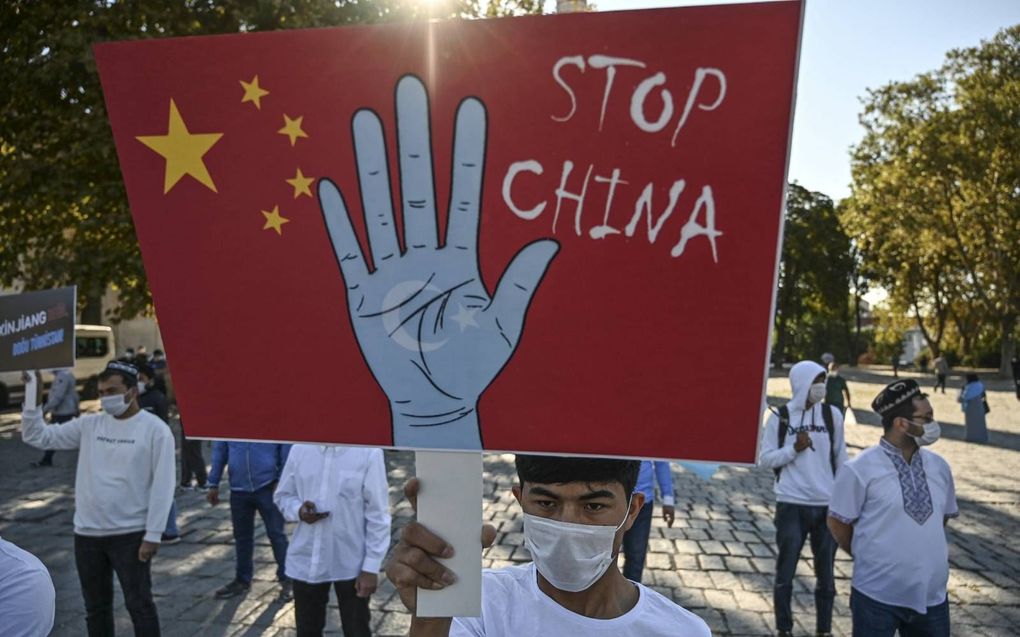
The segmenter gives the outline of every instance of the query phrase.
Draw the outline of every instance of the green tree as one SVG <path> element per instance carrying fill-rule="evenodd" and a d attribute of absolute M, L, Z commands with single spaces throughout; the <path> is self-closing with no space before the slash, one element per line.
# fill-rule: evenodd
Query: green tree
<path fill-rule="evenodd" d="M 811 191 L 793 182 L 789 185 L 785 215 L 783 250 L 780 267 L 775 324 L 776 335 L 773 361 L 777 366 L 790 357 L 816 359 L 825 351 L 831 351 L 841 360 L 849 360 L 851 343 L 849 315 L 850 283 L 854 266 L 849 238 L 842 228 L 832 200 L 821 193 Z"/>
<path fill-rule="evenodd" d="M 906 82 L 897 82 L 869 92 L 861 119 L 866 135 L 852 151 L 853 195 L 844 220 L 863 249 L 864 258 L 893 298 L 906 302 L 936 353 L 949 320 L 967 322 L 960 316 L 952 317 L 951 309 L 967 302 L 969 327 L 995 325 L 999 337 L 1000 369 L 1003 373 L 1014 350 L 1020 306 L 1020 27 L 1005 28 L 981 46 L 949 52 L 943 67 Z"/>
<path fill-rule="evenodd" d="M 65 2 L 10 0 L 0 5 L 0 44 L 5 58 L 0 69 L 0 113 L 0 192 L 0 237 L 0 285 L 9 286 L 19 281 L 31 289 L 78 283 L 84 321 L 95 323 L 134 316 L 151 309 L 151 301 L 120 174 L 91 47 L 97 41 L 227 33 L 429 18 L 488 16 L 542 12 L 538 0 L 448 0 L 430 3 L 413 0 L 340 1 L 328 0 L 202 0 L 194 2 L 165 2 L 161 0 L 69 0 Z M 100 299 L 110 285 L 118 291 L 122 305 L 103 314 Z"/>

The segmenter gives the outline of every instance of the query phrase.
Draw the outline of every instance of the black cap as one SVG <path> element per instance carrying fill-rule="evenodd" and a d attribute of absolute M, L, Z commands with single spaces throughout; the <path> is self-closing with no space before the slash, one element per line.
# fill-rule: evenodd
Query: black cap
<path fill-rule="evenodd" d="M 107 364 L 106 370 L 111 371 L 116 371 L 128 374 L 134 377 L 137 383 L 138 370 L 134 365 L 116 360 L 112 360 Z"/>
<path fill-rule="evenodd" d="M 906 379 L 887 385 L 872 402 L 872 409 L 880 415 L 884 416 L 913 398 L 921 394 L 921 390 L 917 382 L 912 379 Z"/>

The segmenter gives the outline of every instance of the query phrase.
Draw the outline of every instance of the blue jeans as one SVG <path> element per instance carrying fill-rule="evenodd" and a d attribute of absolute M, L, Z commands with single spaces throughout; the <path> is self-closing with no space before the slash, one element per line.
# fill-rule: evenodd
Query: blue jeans
<path fill-rule="evenodd" d="M 253 492 L 231 490 L 230 502 L 236 557 L 236 579 L 249 585 L 253 577 L 254 529 L 255 512 L 258 512 L 262 518 L 277 564 L 277 578 L 281 581 L 285 580 L 285 560 L 288 544 L 284 529 L 284 518 L 273 502 L 274 482 Z"/>
<path fill-rule="evenodd" d="M 624 560 L 623 575 L 628 579 L 640 583 L 642 578 L 643 568 L 645 562 L 653 512 L 654 503 L 650 501 L 645 503 L 639 512 L 630 530 L 625 533 L 622 542 L 622 547 L 624 554 Z"/>
<path fill-rule="evenodd" d="M 816 582 L 815 593 L 816 629 L 819 633 L 830 633 L 834 596 L 835 598 L 834 562 L 837 545 L 827 526 L 827 506 L 814 506 L 777 502 L 775 517 L 776 536 L 778 553 L 774 587 L 774 608 L 777 630 L 790 632 L 793 627 L 791 604 L 793 583 L 796 568 L 805 540 L 810 536 Z"/>
<path fill-rule="evenodd" d="M 168 517 L 166 528 L 164 532 L 166 536 L 179 536 L 179 530 L 176 521 L 177 514 L 175 501 L 172 501 L 172 505 Z"/>
<path fill-rule="evenodd" d="M 853 637 L 892 637 L 898 629 L 900 637 L 950 637 L 950 620 L 948 598 L 939 605 L 928 607 L 925 615 L 908 608 L 889 605 L 873 599 L 852 588 L 850 602 L 853 625 Z"/>

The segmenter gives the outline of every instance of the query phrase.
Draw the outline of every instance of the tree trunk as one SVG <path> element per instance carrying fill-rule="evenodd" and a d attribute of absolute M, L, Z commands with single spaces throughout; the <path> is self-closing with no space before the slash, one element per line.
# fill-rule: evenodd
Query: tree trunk
<path fill-rule="evenodd" d="M 102 303 L 102 295 L 98 293 L 87 293 L 85 297 L 85 303 L 82 309 L 81 318 L 81 324 L 98 325 L 102 324 L 102 316 L 103 312 Z"/>
<path fill-rule="evenodd" d="M 848 362 L 853 366 L 857 366 L 860 353 L 860 339 L 862 319 L 861 302 L 861 296 L 855 293 L 855 328 L 853 337 L 851 354 L 852 360 Z"/>
<path fill-rule="evenodd" d="M 1011 361 L 1015 352 L 1016 342 L 1014 334 L 1017 323 L 1017 315 L 1008 315 L 1003 318 L 1001 325 L 1002 332 L 1001 338 L 999 375 L 1003 378 L 1010 378 L 1012 373 L 1011 366 Z"/>

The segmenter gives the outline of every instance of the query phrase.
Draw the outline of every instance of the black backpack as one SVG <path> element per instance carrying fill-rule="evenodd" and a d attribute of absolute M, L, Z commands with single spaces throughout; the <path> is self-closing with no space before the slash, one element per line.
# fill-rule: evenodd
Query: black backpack
<path fill-rule="evenodd" d="M 829 438 L 830 444 L 830 463 L 834 476 L 836 472 L 836 452 L 834 440 L 834 424 L 831 405 L 822 403 L 823 409 L 823 418 Z M 778 414 L 779 419 L 778 430 L 778 448 L 783 448 L 789 426 L 789 411 L 786 405 L 779 407 Z M 774 468 L 775 480 L 778 481 L 783 467 Z"/>

